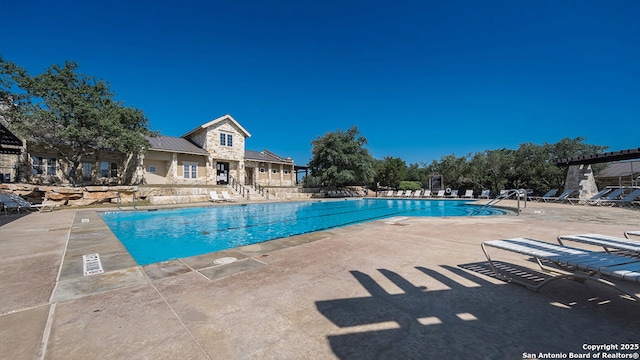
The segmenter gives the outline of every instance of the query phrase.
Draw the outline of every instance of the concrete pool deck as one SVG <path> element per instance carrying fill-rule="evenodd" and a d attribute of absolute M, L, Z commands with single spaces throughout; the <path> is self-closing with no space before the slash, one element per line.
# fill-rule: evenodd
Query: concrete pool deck
<path fill-rule="evenodd" d="M 541 353 L 596 353 L 583 348 L 588 344 L 640 344 L 640 304 L 621 298 L 612 288 L 591 282 L 555 281 L 537 293 L 495 279 L 489 272 L 480 242 L 499 238 L 528 237 L 553 242 L 562 234 L 597 233 L 621 236 L 625 230 L 640 230 L 640 210 L 632 209 L 529 202 L 520 215 L 461 218 L 401 218 L 372 222 L 278 240 L 200 256 L 139 267 L 93 209 L 65 210 L 21 216 L 9 215 L 0 229 L 0 359 L 19 359 L 457 359 L 461 358 L 514 359 Z M 82 254 L 99 253 L 105 273 L 83 277 Z M 500 252 L 496 258 L 535 274 L 536 266 L 523 256 Z M 236 262 L 217 264 L 217 259 L 235 257 Z M 633 292 L 640 295 L 640 286 L 625 284 Z"/>

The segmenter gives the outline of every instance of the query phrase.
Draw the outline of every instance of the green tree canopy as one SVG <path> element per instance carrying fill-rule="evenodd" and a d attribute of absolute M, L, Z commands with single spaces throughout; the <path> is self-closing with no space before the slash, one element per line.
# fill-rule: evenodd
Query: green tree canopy
<path fill-rule="evenodd" d="M 377 161 L 375 181 L 382 186 L 394 188 L 398 188 L 399 182 L 407 178 L 407 165 L 401 158 L 385 157 L 382 161 Z"/>
<path fill-rule="evenodd" d="M 13 104 L 1 111 L 13 131 L 32 141 L 40 143 L 56 151 L 67 169 L 65 176 L 73 185 L 79 175 L 83 158 L 93 155 L 98 150 L 110 150 L 129 154 L 138 152 L 148 145 L 145 135 L 155 135 L 149 128 L 148 120 L 142 111 L 131 107 L 126 107 L 122 102 L 114 100 L 114 95 L 105 81 L 77 73 L 78 64 L 69 60 L 62 66 L 53 64 L 42 74 L 34 76 L 29 75 L 26 70 L 0 57 L 0 95 L 4 103 Z"/>
<path fill-rule="evenodd" d="M 367 140 L 361 135 L 356 126 L 355 126 L 344 132 L 340 130 L 328 133 L 312 141 L 312 158 L 309 164 L 311 171 L 311 176 L 315 177 L 323 187 L 333 188 L 350 185 L 362 185 L 372 183 L 374 174 L 374 160 L 366 148 Z"/>

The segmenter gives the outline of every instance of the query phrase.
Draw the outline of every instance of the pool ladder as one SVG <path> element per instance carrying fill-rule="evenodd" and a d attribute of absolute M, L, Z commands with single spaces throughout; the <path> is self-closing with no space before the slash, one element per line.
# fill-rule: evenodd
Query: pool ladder
<path fill-rule="evenodd" d="M 504 199 L 507 199 L 515 195 L 517 202 L 517 215 L 519 216 L 521 210 L 520 207 L 520 198 L 522 197 L 524 200 L 524 204 L 523 208 L 526 208 L 527 202 L 527 193 L 525 189 L 511 189 L 506 191 L 502 194 L 501 194 L 484 205 L 478 211 L 484 210 L 495 205 Z"/>
<path fill-rule="evenodd" d="M 116 201 L 118 210 L 122 210 L 121 205 L 122 207 L 122 201 L 120 192 L 117 192 Z M 135 193 L 133 193 L 132 196 L 132 201 L 133 209 L 137 209 L 137 197 Z"/>

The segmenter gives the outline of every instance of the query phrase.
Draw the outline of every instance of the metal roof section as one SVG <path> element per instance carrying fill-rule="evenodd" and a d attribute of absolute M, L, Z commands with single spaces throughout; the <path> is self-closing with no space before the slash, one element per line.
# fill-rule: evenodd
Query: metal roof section
<path fill-rule="evenodd" d="M 222 116 L 204 124 L 199 126 L 196 128 L 183 135 L 182 137 L 187 137 L 192 134 L 200 130 L 205 129 L 214 125 L 220 122 L 229 121 L 235 125 L 243 134 L 245 138 L 251 137 L 251 134 L 245 129 L 230 115 L 226 114 L 226 115 Z"/>
<path fill-rule="evenodd" d="M 277 155 L 267 150 L 259 151 L 245 150 L 245 160 L 252 160 L 262 162 L 278 163 L 287 164 L 292 164 L 295 162 L 290 158 L 284 158 Z"/>
<path fill-rule="evenodd" d="M 626 160 L 636 159 L 640 159 L 640 147 L 635 149 L 630 149 L 618 151 L 599 154 L 587 155 L 571 158 L 559 160 L 557 163 L 558 166 L 562 166 L 586 164 L 591 164 L 608 162 Z"/>
<path fill-rule="evenodd" d="M 188 140 L 184 138 L 180 138 L 167 136 L 159 136 L 155 137 L 146 137 L 149 142 L 149 150 L 169 152 L 174 152 L 191 154 L 208 156 L 209 154 L 206 150 L 196 145 Z"/>
<path fill-rule="evenodd" d="M 624 177 L 631 176 L 636 174 L 640 174 L 640 161 L 623 161 L 609 164 L 606 168 L 599 172 L 595 177 L 598 178 L 611 178 Z"/>
<path fill-rule="evenodd" d="M 16 136 L 12 133 L 2 124 L 0 124 L 0 154 L 20 154 L 23 146 L 23 142 Z"/>

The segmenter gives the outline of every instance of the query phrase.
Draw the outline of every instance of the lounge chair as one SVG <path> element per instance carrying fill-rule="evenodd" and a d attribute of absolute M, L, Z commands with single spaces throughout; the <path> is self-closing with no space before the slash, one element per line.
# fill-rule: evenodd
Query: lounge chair
<path fill-rule="evenodd" d="M 575 192 L 578 190 L 572 189 L 568 189 L 570 190 L 566 190 L 557 197 L 551 197 L 549 200 L 553 202 L 567 202 L 571 203 L 571 201 L 569 197 Z"/>
<path fill-rule="evenodd" d="M 398 190 L 396 196 L 397 197 L 403 196 L 403 190 Z"/>
<path fill-rule="evenodd" d="M 412 195 L 412 190 L 406 190 L 404 196 L 407 197 L 411 197 Z"/>
<path fill-rule="evenodd" d="M 595 200 L 589 200 L 586 204 L 593 205 L 602 205 L 611 201 L 616 200 L 624 193 L 625 189 L 623 188 L 619 188 Z"/>
<path fill-rule="evenodd" d="M 633 201 L 640 197 L 640 189 L 637 189 L 618 200 L 604 200 L 601 205 L 631 205 Z"/>
<path fill-rule="evenodd" d="M 438 190 L 437 194 L 434 196 L 437 198 L 444 198 L 445 196 L 445 190 Z"/>
<path fill-rule="evenodd" d="M 388 197 L 393 197 L 393 192 L 395 191 L 391 190 L 389 190 L 387 191 L 385 196 Z"/>
<path fill-rule="evenodd" d="M 632 240 L 626 238 L 597 234 L 580 234 L 578 235 L 562 235 L 557 238 L 559 244 L 564 245 L 563 241 L 570 241 L 603 247 L 606 252 L 609 253 L 610 249 L 627 251 L 640 254 L 640 241 Z"/>
<path fill-rule="evenodd" d="M 58 204 L 45 203 L 35 204 L 31 203 L 20 196 L 16 194 L 8 194 L 8 196 L 12 198 L 15 202 L 17 202 L 22 209 L 38 210 L 39 213 L 46 210 L 53 211 L 54 208 L 58 206 Z"/>
<path fill-rule="evenodd" d="M 478 196 L 479 200 L 481 198 L 489 199 L 490 197 L 490 191 L 489 189 L 486 189 L 482 190 L 480 195 Z"/>
<path fill-rule="evenodd" d="M 423 195 L 422 193 L 422 197 L 426 198 L 427 197 L 431 197 L 431 190 L 429 189 L 425 189 Z"/>
<path fill-rule="evenodd" d="M 624 231 L 624 236 L 628 239 L 629 239 L 629 235 L 636 236 L 640 237 L 640 231 L 626 231 L 625 233 Z"/>
<path fill-rule="evenodd" d="M 474 191 L 473 189 L 470 189 L 466 190 L 464 195 L 461 197 L 466 198 L 472 198 L 470 199 L 474 198 Z"/>
<path fill-rule="evenodd" d="M 58 205 L 52 204 L 33 204 L 16 194 L 9 193 L 7 194 L 0 194 L 0 203 L 3 203 L 2 208 L 5 212 L 5 215 L 9 211 L 14 211 L 18 212 L 22 211 L 37 210 L 40 212 L 47 209 L 51 211 Z"/>
<path fill-rule="evenodd" d="M 447 197 L 452 198 L 458 198 L 458 196 L 459 190 L 451 190 L 449 194 L 448 193 Z"/>
<path fill-rule="evenodd" d="M 219 202 L 224 200 L 217 195 L 219 194 L 215 191 L 210 191 L 210 198 L 209 200 L 213 202 Z"/>
<path fill-rule="evenodd" d="M 577 198 L 567 198 L 566 200 L 570 203 L 572 204 L 577 203 L 586 203 L 595 201 L 599 199 L 603 196 L 611 191 L 611 189 L 609 188 L 605 188 L 594 195 L 590 198 L 586 200 L 584 200 Z"/>
<path fill-rule="evenodd" d="M 640 301 L 639 297 L 632 292 L 625 290 L 612 281 L 617 280 L 629 281 L 637 284 L 640 283 L 640 259 L 633 258 L 606 253 L 574 248 L 527 238 L 515 238 L 513 239 L 485 241 L 481 246 L 490 266 L 498 278 L 505 281 L 512 282 L 522 285 L 531 290 L 536 291 L 551 282 L 560 279 L 589 280 L 611 286 L 617 290 L 628 295 L 636 301 Z M 523 280 L 499 270 L 487 252 L 487 247 L 513 252 L 532 257 L 536 260 L 541 270 L 552 276 L 536 284 Z M 542 262 L 550 263 L 558 267 L 546 265 Z"/>
<path fill-rule="evenodd" d="M 421 196 L 421 194 L 422 190 L 419 190 L 415 191 L 413 196 L 416 197 L 416 198 Z"/>
<path fill-rule="evenodd" d="M 222 199 L 225 201 L 229 202 L 233 202 L 236 200 L 229 195 L 227 191 L 223 190 L 221 192 Z"/>
<path fill-rule="evenodd" d="M 558 189 L 552 189 L 542 196 L 533 196 L 528 198 L 535 201 L 543 201 L 545 202 L 549 200 L 552 200 L 558 191 Z"/>

